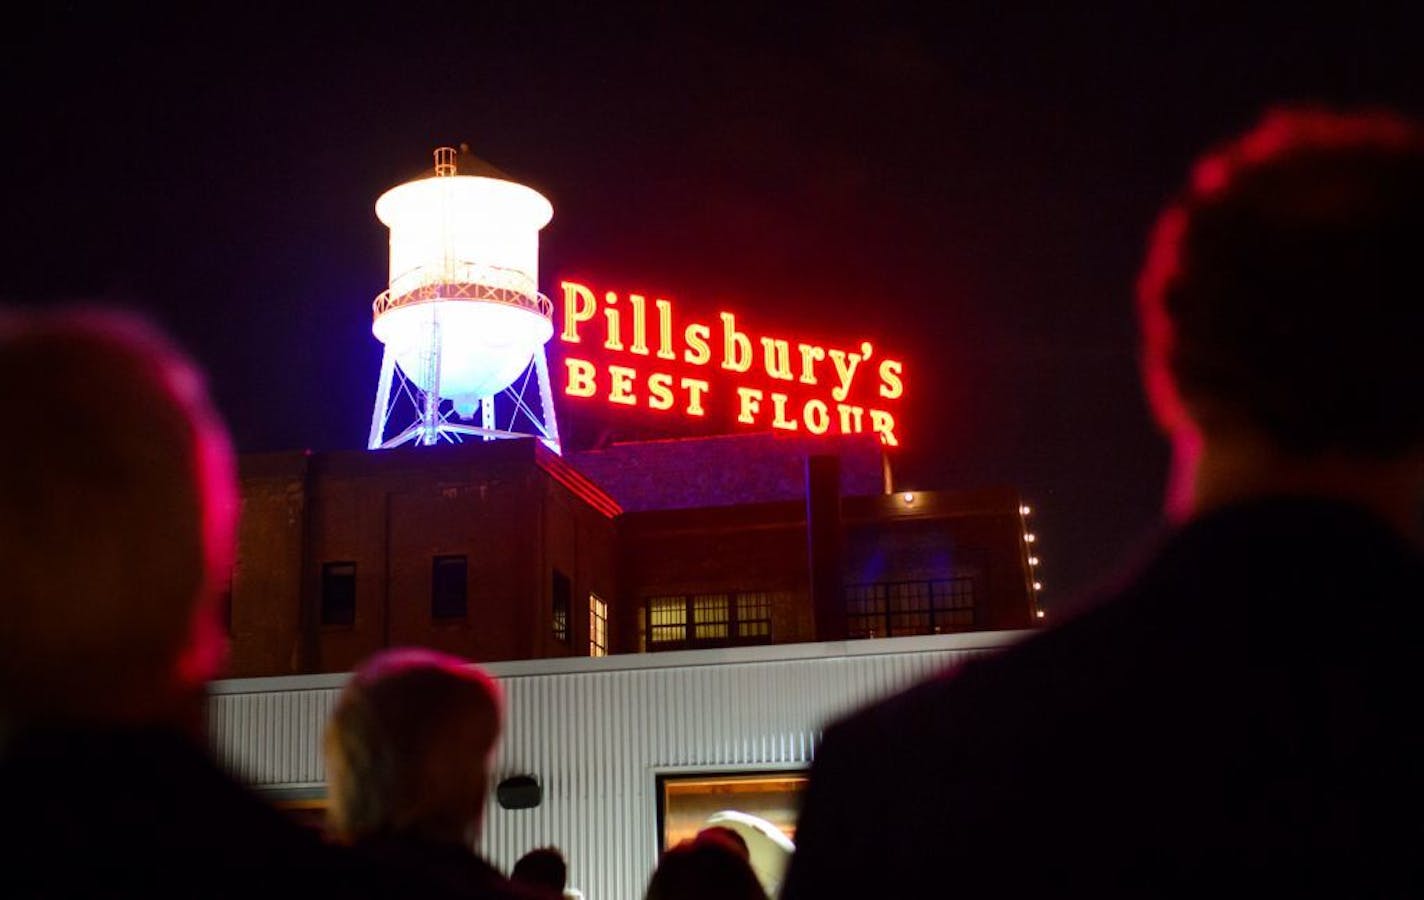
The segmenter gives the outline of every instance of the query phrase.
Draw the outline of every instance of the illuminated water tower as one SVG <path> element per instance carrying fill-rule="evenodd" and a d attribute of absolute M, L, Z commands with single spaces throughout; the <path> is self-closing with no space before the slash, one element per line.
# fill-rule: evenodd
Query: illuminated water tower
<path fill-rule="evenodd" d="M 538 291 L 538 232 L 553 216 L 547 198 L 476 159 L 461 145 L 460 152 L 446 146 L 436 150 L 433 174 L 398 185 L 377 198 L 376 215 L 390 230 L 389 285 L 373 302 L 373 334 L 385 347 L 368 442 L 369 449 L 481 439 L 536 436 L 557 453 L 560 447 L 544 345 L 553 334 L 551 301 Z"/>

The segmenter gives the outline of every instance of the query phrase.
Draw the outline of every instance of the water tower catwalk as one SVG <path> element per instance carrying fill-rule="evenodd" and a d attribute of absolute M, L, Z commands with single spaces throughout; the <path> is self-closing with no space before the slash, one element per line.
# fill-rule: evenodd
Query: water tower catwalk
<path fill-rule="evenodd" d="M 373 303 L 373 333 L 385 348 L 367 447 L 371 449 L 478 439 L 536 436 L 557 453 L 560 447 L 544 346 L 553 334 L 551 301 L 538 291 L 538 232 L 553 216 L 548 199 L 473 157 L 463 144 L 458 154 L 453 148 L 436 149 L 434 174 L 396 186 L 377 199 L 376 215 L 390 230 L 389 286 Z"/>

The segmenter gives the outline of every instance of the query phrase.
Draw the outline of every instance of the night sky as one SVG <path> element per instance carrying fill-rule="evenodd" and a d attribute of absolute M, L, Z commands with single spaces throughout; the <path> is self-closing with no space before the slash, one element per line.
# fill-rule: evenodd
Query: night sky
<path fill-rule="evenodd" d="M 424 2 L 394 5 L 380 18 L 337 7 L 328 15 L 232 3 L 207 12 L 97 12 L 86 4 L 44 4 L 2 37 L 5 172 L 0 300 L 31 305 L 94 299 L 136 306 L 153 314 L 205 367 L 240 451 L 363 447 L 382 349 L 370 333 L 370 300 L 385 287 L 387 232 L 372 212 L 377 195 L 430 165 L 432 148 L 467 140 L 478 155 L 547 194 L 556 212 L 542 236 L 542 290 L 555 297 L 560 277 L 660 295 L 708 317 L 724 306 L 772 327 L 874 341 L 906 360 L 905 445 L 891 460 L 901 488 L 1016 486 L 1034 507 L 1047 606 L 1066 611 L 1148 537 L 1157 520 L 1167 449 L 1152 427 L 1137 385 L 1131 291 L 1148 227 L 1201 149 L 1247 126 L 1272 102 L 1379 104 L 1424 113 L 1418 25 L 1405 13 L 1342 4 L 1332 12 L 1132 3 L 1001 8 L 995 3 L 895 15 L 886 2 L 836 7 L 841 13 L 769 11 L 692 15 L 676 3 L 638 7 Z M 561 424 L 575 435 L 609 434 L 568 410 Z"/>

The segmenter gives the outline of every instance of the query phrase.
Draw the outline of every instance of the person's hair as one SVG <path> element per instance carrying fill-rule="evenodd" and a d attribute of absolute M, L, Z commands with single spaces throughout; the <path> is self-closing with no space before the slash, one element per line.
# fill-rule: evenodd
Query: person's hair
<path fill-rule="evenodd" d="M 375 836 L 402 834 L 439 840 L 473 839 L 479 825 L 485 799 L 489 759 L 499 735 L 501 698 L 497 686 L 484 672 L 456 657 L 416 647 L 379 652 L 360 666 L 342 692 L 327 728 L 325 742 L 328 789 L 328 828 L 334 837 L 349 842 Z"/>
<path fill-rule="evenodd" d="M 717 829 L 707 829 L 692 839 L 682 841 L 663 854 L 649 882 L 644 900 L 766 900 L 767 895 L 742 849 Z"/>
<path fill-rule="evenodd" d="M 567 882 L 567 867 L 563 855 L 557 848 L 550 846 L 530 850 L 517 861 L 511 871 L 510 880 L 545 888 L 557 894 L 564 890 Z"/>
<path fill-rule="evenodd" d="M 1352 113 L 1284 109 L 1270 112 L 1249 132 L 1200 160 L 1184 193 L 1164 211 L 1154 231 L 1139 284 L 1145 382 L 1155 413 L 1170 431 L 1194 423 L 1205 434 L 1245 427 L 1265 436 L 1287 452 L 1303 455 L 1330 452 L 1391 459 L 1424 445 L 1424 407 L 1417 395 L 1424 378 L 1424 303 L 1424 267 L 1416 257 L 1424 224 L 1424 127 L 1399 115 L 1374 111 Z"/>
<path fill-rule="evenodd" d="M 217 674 L 227 649 L 217 603 L 230 575 L 237 501 L 235 470 L 226 431 L 212 407 L 199 371 L 155 326 L 136 314 L 117 310 L 69 309 L 57 311 L 0 310 L 0 414 L 7 420 L 0 456 L 0 714 L 17 717 L 128 720 L 195 714 L 203 683 Z"/>

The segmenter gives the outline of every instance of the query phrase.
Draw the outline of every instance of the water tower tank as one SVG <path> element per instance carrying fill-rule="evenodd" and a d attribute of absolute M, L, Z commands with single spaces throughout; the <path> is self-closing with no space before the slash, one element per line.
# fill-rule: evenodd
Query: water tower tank
<path fill-rule="evenodd" d="M 502 177 L 496 171 L 449 147 L 436 150 L 434 175 L 406 182 L 385 192 L 376 202 L 376 215 L 390 230 L 389 286 L 373 303 L 373 332 L 409 380 L 431 397 L 450 400 L 460 418 L 470 418 L 481 400 L 499 393 L 523 374 L 553 333 L 551 302 L 538 291 L 538 233 L 552 219 L 552 204 L 537 191 Z"/>

